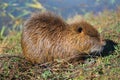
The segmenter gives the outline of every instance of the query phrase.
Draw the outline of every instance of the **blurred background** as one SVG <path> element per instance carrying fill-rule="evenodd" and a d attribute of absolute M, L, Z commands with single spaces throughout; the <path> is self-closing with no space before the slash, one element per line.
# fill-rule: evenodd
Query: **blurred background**
<path fill-rule="evenodd" d="M 117 9 L 118 8 L 120 4 L 120 0 L 0 0 L 0 29 L 6 29 L 4 28 L 14 29 L 12 28 L 20 29 L 22 26 L 23 21 L 27 19 L 30 15 L 32 12 L 41 11 L 46 11 L 44 10 L 52 11 L 57 14 L 61 16 L 65 19 L 69 19 L 68 18 L 78 14 L 83 15 L 89 14 L 91 13 L 95 15 L 97 15 L 101 13 L 102 11 L 106 9 L 107 10 L 113 11 Z"/>

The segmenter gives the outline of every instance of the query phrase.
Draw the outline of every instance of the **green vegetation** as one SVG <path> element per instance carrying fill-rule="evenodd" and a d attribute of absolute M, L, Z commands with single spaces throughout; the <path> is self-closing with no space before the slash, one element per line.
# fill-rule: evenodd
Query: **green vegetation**
<path fill-rule="evenodd" d="M 6 28 L 4 26 L 0 31 L 0 80 L 8 80 L 6 79 L 13 80 L 120 80 L 120 13 L 120 9 L 119 9 L 114 12 L 105 10 L 105 11 L 100 14 L 96 16 L 91 13 L 89 13 L 83 16 L 85 20 L 95 26 L 101 34 L 103 38 L 111 40 L 116 43 L 118 44 L 114 46 L 115 50 L 111 54 L 107 53 L 106 54 L 108 55 L 92 58 L 90 58 L 85 61 L 85 64 L 79 64 L 77 63 L 71 64 L 65 61 L 56 61 L 52 63 L 47 63 L 39 65 L 34 65 L 27 61 L 22 57 L 18 56 L 13 56 L 17 54 L 18 55 L 22 53 L 20 42 L 21 40 L 21 30 L 19 31 L 14 30 L 16 29 L 8 30 L 8 35 L 3 35 L 5 31 Z M 69 21 L 75 18 L 69 18 L 68 21 Z"/>

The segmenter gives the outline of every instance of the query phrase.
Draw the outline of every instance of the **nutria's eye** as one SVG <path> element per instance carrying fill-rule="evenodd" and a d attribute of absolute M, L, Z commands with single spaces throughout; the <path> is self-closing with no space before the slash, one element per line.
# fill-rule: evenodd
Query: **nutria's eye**
<path fill-rule="evenodd" d="M 80 26 L 77 31 L 80 33 L 82 32 L 82 28 Z"/>

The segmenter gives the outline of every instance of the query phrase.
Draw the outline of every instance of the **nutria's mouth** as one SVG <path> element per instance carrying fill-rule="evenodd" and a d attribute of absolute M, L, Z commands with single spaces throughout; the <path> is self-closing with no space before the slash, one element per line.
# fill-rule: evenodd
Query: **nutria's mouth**
<path fill-rule="evenodd" d="M 91 48 L 90 55 L 99 56 L 100 56 L 104 49 L 104 46 L 95 46 Z"/>

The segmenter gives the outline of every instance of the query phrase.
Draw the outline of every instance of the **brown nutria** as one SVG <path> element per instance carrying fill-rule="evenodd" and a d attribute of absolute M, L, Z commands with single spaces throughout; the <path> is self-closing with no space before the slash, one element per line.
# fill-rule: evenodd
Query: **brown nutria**
<path fill-rule="evenodd" d="M 24 25 L 22 36 L 21 45 L 22 45 L 23 53 L 26 59 L 32 62 L 33 63 L 42 63 L 55 60 L 56 59 L 65 59 L 69 57 L 73 56 L 77 54 L 85 54 L 85 53 L 89 54 L 92 52 L 101 52 L 103 48 L 104 44 L 104 42 L 100 37 L 100 35 L 96 29 L 91 25 L 86 22 L 83 21 L 74 23 L 73 24 L 69 24 L 64 21 L 60 17 L 55 15 L 55 14 L 49 12 L 45 12 L 43 13 L 36 13 L 31 16 L 26 22 Z"/>

